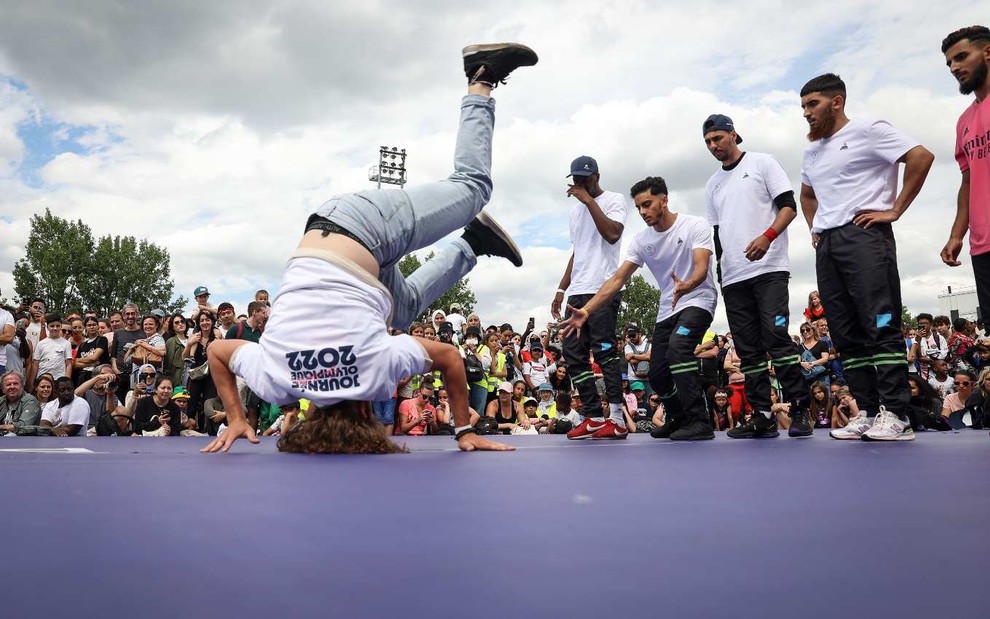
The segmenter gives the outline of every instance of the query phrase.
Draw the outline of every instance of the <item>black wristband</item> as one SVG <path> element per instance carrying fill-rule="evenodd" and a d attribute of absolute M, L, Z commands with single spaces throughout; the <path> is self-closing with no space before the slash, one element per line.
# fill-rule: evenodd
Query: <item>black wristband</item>
<path fill-rule="evenodd" d="M 458 432 L 454 437 L 455 440 L 459 440 L 462 437 L 468 434 L 477 434 L 475 427 L 471 427 Z"/>

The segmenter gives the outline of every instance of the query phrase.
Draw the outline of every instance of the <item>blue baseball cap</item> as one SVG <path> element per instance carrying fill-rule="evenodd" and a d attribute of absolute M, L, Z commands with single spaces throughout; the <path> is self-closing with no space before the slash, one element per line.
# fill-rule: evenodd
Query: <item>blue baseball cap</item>
<path fill-rule="evenodd" d="M 703 136 L 712 131 L 718 131 L 735 132 L 734 124 L 731 118 L 727 116 L 719 114 L 711 114 L 703 124 Z M 738 144 L 743 141 L 737 132 L 735 142 Z"/>
<path fill-rule="evenodd" d="M 599 173 L 598 165 L 595 159 L 589 156 L 580 156 L 571 163 L 569 177 L 574 176 L 590 176 Z"/>

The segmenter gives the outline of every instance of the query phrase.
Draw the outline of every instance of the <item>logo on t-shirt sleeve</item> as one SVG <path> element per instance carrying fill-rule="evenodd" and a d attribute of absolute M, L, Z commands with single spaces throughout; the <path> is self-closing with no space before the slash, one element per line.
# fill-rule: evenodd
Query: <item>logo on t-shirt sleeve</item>
<path fill-rule="evenodd" d="M 360 387 L 356 355 L 353 352 L 353 345 L 330 347 L 319 350 L 307 350 L 290 352 L 285 355 L 288 363 L 293 388 L 301 390 L 329 392 L 349 388 Z"/>

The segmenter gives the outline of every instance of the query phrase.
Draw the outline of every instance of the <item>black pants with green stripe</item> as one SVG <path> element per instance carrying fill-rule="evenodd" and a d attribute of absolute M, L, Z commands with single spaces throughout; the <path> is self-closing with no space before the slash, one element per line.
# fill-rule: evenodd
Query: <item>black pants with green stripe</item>
<path fill-rule="evenodd" d="M 866 229 L 850 224 L 822 232 L 816 254 L 816 267 L 819 290 L 828 321 L 830 335 L 843 364 L 843 370 L 851 392 L 861 410 L 873 417 L 881 405 L 902 417 L 906 417 L 910 398 L 906 355 L 901 332 L 902 302 L 894 236 L 890 224 L 879 224 Z"/>
<path fill-rule="evenodd" d="M 681 423 L 698 420 L 708 423 L 700 377 L 699 364 L 694 352 L 714 318 L 708 311 L 695 307 L 688 307 L 656 324 L 652 338 L 649 380 L 654 392 L 658 394 L 664 406 L 668 420 L 676 420 Z"/>
<path fill-rule="evenodd" d="M 789 305 L 788 282 L 790 275 L 786 272 L 767 273 L 725 286 L 722 291 L 728 321 L 736 351 L 741 361 L 741 371 L 745 376 L 745 394 L 750 403 L 756 410 L 769 411 L 771 406 L 770 392 L 771 388 L 767 358 L 771 360 L 783 393 L 784 400 L 800 411 L 808 407 L 809 394 L 800 371 L 800 356 L 797 347 L 788 333 L 789 319 Z"/>
<path fill-rule="evenodd" d="M 572 383 L 579 392 L 582 403 L 582 416 L 599 418 L 604 416 L 589 357 L 593 353 L 595 361 L 602 369 L 607 401 L 619 405 L 623 401 L 621 374 L 626 362 L 622 351 L 618 350 L 615 330 L 618 311 L 621 304 L 621 293 L 617 293 L 610 302 L 591 313 L 579 337 L 573 335 L 563 339 L 563 355 L 567 363 L 567 371 Z M 567 300 L 568 305 L 575 308 L 582 308 L 594 294 L 570 295 Z M 564 316 L 569 317 L 571 313 L 569 309 Z"/>

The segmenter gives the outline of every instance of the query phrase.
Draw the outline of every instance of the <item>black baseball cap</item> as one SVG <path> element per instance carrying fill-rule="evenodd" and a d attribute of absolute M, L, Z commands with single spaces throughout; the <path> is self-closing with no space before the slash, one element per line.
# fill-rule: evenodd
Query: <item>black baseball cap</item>
<path fill-rule="evenodd" d="M 590 176 L 599 173 L 598 165 L 595 159 L 589 156 L 584 155 L 573 160 L 571 164 L 569 177 L 574 176 Z"/>
<path fill-rule="evenodd" d="M 703 124 L 703 136 L 712 131 L 718 131 L 735 132 L 734 124 L 731 118 L 727 116 L 719 114 L 711 114 Z M 743 141 L 740 135 L 736 132 L 736 141 L 737 145 Z"/>

